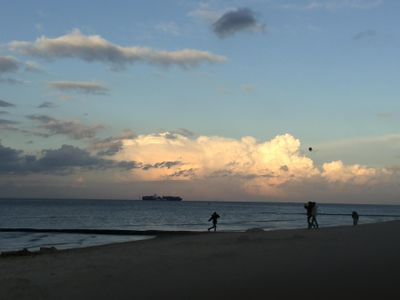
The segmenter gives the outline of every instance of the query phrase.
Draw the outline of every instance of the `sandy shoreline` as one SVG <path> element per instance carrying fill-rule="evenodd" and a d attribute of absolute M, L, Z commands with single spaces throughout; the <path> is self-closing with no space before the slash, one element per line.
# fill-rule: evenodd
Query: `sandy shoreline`
<path fill-rule="evenodd" d="M 266 232 L 186 234 L 178 235 L 166 235 L 150 240 L 70 250 L 34 256 L 0 258 L 0 299 L 186 299 L 301 299 L 312 297 L 323 299 L 385 299 L 400 294 L 400 221 L 363 225 L 352 228 L 348 226 L 315 230 L 287 230 Z"/>

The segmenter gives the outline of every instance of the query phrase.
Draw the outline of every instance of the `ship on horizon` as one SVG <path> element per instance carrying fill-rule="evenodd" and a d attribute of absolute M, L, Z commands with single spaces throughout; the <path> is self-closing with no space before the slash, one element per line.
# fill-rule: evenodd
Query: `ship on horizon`
<path fill-rule="evenodd" d="M 163 197 L 156 195 L 158 194 L 153 194 L 155 195 L 147 196 L 142 196 L 142 200 L 147 201 L 182 201 L 183 199 L 179 196 L 161 196 Z"/>

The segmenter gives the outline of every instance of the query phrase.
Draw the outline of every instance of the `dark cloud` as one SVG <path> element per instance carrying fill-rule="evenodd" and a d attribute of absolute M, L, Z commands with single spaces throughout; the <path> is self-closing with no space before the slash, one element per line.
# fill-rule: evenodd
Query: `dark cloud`
<path fill-rule="evenodd" d="M 14 126 L 13 125 L 19 124 L 19 122 L 7 120 L 2 120 L 6 122 L 0 122 L 0 130 L 4 130 L 23 134 L 27 136 L 37 136 L 46 138 L 50 137 L 50 135 L 45 133 L 27 129 L 25 129 Z"/>
<path fill-rule="evenodd" d="M 10 114 L 8 113 L 10 112 L 4 111 L 0 111 L 0 115 Z"/>
<path fill-rule="evenodd" d="M 142 169 L 145 170 L 154 169 L 165 168 L 169 169 L 175 166 L 183 165 L 181 161 L 162 161 L 164 162 L 160 162 L 152 164 L 146 164 L 142 165 Z"/>
<path fill-rule="evenodd" d="M 196 169 L 192 168 L 188 169 L 187 169 L 176 171 L 175 173 L 168 175 L 168 177 L 173 178 L 182 177 L 186 178 L 190 177 L 194 177 L 196 174 Z"/>
<path fill-rule="evenodd" d="M 11 49 L 25 55 L 40 57 L 45 59 L 66 58 L 78 58 L 88 62 L 103 62 L 111 65 L 114 70 L 119 70 L 128 65 L 140 62 L 156 65 L 166 66 L 177 65 L 186 68 L 194 67 L 201 63 L 208 62 L 224 62 L 227 58 L 204 51 L 192 49 L 186 49 L 175 51 L 155 50 L 150 48 L 140 47 L 126 47 L 114 44 L 110 42 L 98 35 L 92 35 L 88 36 L 83 34 L 77 29 L 70 33 L 57 38 L 48 38 L 43 36 L 39 38 L 34 42 L 19 41 L 15 41 L 10 44 Z"/>
<path fill-rule="evenodd" d="M 127 139 L 134 139 L 137 135 L 133 132 L 130 130 L 125 130 L 122 135 L 113 137 L 109 137 L 104 139 L 98 139 L 94 140 L 92 144 L 89 148 L 92 151 L 97 153 L 97 155 L 104 156 L 111 156 L 117 153 L 121 150 L 122 150 L 123 145 L 122 140 Z"/>
<path fill-rule="evenodd" d="M 54 103 L 46 101 L 41 104 L 36 107 L 38 108 L 53 108 L 57 107 Z"/>
<path fill-rule="evenodd" d="M 13 84 L 22 84 L 23 82 L 19 80 L 12 78 L 6 78 L 2 76 L 3 74 L 8 73 L 13 73 L 18 71 L 20 63 L 18 60 L 13 57 L 9 56 L 0 56 L 0 83 Z"/>
<path fill-rule="evenodd" d="M 116 161 L 100 158 L 92 155 L 87 151 L 71 145 L 63 145 L 58 149 L 54 149 L 42 150 L 39 156 L 29 155 L 25 155 L 22 151 L 3 146 L 0 141 L 0 173 L 22 174 L 37 173 L 62 174 L 67 174 L 71 173 L 75 170 L 94 170 L 117 169 L 121 169 L 128 170 L 141 167 L 140 165 L 133 161 Z"/>
<path fill-rule="evenodd" d="M 0 56 L 0 74 L 10 72 L 15 72 L 17 71 L 19 67 L 19 63 L 18 60 L 12 57 L 8 56 Z"/>
<path fill-rule="evenodd" d="M 102 149 L 98 151 L 98 155 L 103 156 L 110 156 L 114 155 L 123 149 L 123 144 L 121 140 L 107 139 L 105 139 L 101 141 L 96 143 L 95 147 L 100 149 Z"/>
<path fill-rule="evenodd" d="M 19 172 L 25 168 L 25 166 L 31 164 L 31 162 L 35 160 L 35 157 L 31 156 L 23 155 L 22 151 L 3 146 L 0 140 L 0 173 L 9 173 Z"/>
<path fill-rule="evenodd" d="M 213 25 L 213 30 L 216 35 L 220 38 L 225 38 L 234 34 L 241 31 L 246 31 L 250 30 L 255 31 L 265 31 L 265 26 L 258 23 L 254 12 L 247 8 L 237 8 L 239 9 L 229 11 L 222 15 Z"/>
<path fill-rule="evenodd" d="M 13 104 L 0 99 L 0 107 L 15 107 L 15 105 Z"/>
<path fill-rule="evenodd" d="M 20 122 L 4 119 L 0 119 L 0 131 L 6 130 L 9 131 L 18 131 L 18 127 L 17 129 L 14 125 L 18 124 Z"/>
<path fill-rule="evenodd" d="M 102 84 L 97 82 L 77 81 L 54 81 L 48 83 L 51 88 L 66 92 L 71 91 L 69 92 L 74 92 L 99 95 L 104 95 L 108 94 L 109 90 L 109 89 Z"/>
<path fill-rule="evenodd" d="M 40 123 L 39 127 L 48 131 L 49 136 L 58 134 L 65 135 L 77 140 L 96 137 L 95 136 L 99 130 L 105 128 L 101 125 L 87 126 L 77 121 L 66 121 L 60 120 L 44 115 L 30 115 L 26 118 Z"/>
<path fill-rule="evenodd" d="M 359 40 L 373 37 L 377 35 L 377 32 L 373 30 L 366 30 L 361 32 L 360 32 L 353 36 L 353 40 Z"/>
<path fill-rule="evenodd" d="M 71 168 L 77 167 L 87 169 L 108 169 L 112 168 L 131 169 L 138 167 L 136 162 L 132 162 L 124 161 L 118 162 L 97 157 L 92 155 L 88 152 L 79 148 L 69 145 L 64 145 L 60 148 L 55 150 L 43 150 L 43 156 L 38 160 L 38 164 L 45 170 L 55 171 L 60 170 L 67 170 Z"/>
<path fill-rule="evenodd" d="M 70 145 L 63 144 L 59 149 L 46 149 L 41 151 L 39 155 L 26 155 L 22 151 L 3 146 L 0 140 L 0 174 L 21 174 L 40 173 L 66 175 L 81 170 L 96 170 L 119 169 L 125 170 L 138 169 L 147 170 L 155 168 L 170 168 L 182 163 L 178 161 L 165 161 L 153 164 L 144 164 L 140 162 L 132 161 L 117 161 L 103 158 L 92 154 L 86 150 Z"/>
<path fill-rule="evenodd" d="M 222 169 L 214 171 L 212 173 L 207 176 L 210 178 L 227 177 L 232 177 L 234 174 L 231 170 L 227 169 Z"/>

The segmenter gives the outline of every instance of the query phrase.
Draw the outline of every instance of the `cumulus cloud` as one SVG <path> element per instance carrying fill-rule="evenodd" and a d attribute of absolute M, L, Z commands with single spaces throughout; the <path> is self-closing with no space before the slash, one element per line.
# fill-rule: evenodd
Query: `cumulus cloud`
<path fill-rule="evenodd" d="M 77 140 L 91 138 L 95 137 L 98 132 L 104 128 L 102 125 L 87 126 L 78 121 L 66 121 L 57 119 L 44 115 L 28 115 L 27 118 L 38 123 L 39 123 L 39 128 L 46 129 L 48 136 L 56 135 L 61 134 Z"/>
<path fill-rule="evenodd" d="M 15 105 L 6 101 L 0 99 L 0 107 L 15 107 Z"/>
<path fill-rule="evenodd" d="M 90 94 L 100 95 L 104 95 L 108 94 L 109 90 L 109 89 L 102 84 L 98 82 L 90 81 L 53 81 L 48 83 L 49 87 L 65 92 L 67 91 Z"/>
<path fill-rule="evenodd" d="M 220 38 L 225 38 L 233 35 L 238 32 L 245 31 L 256 31 L 261 32 L 265 30 L 265 26 L 259 23 L 258 22 L 254 12 L 248 8 L 236 8 L 238 9 L 228 11 L 221 16 L 213 25 L 213 30 L 216 35 Z"/>
<path fill-rule="evenodd" d="M 376 31 L 372 30 L 367 30 L 360 32 L 356 34 L 353 36 L 353 40 L 359 40 L 369 38 L 376 36 Z"/>
<path fill-rule="evenodd" d="M 193 67 L 201 63 L 208 62 L 212 63 L 226 61 L 225 57 L 208 52 L 194 49 L 185 49 L 174 51 L 157 50 L 144 47 L 126 47 L 114 44 L 110 42 L 98 35 L 84 35 L 77 28 L 70 33 L 56 38 L 39 37 L 35 42 L 19 41 L 14 41 L 10 43 L 10 48 L 24 55 L 38 57 L 46 59 L 67 58 L 78 58 L 88 62 L 102 62 L 110 65 L 116 70 L 120 69 L 128 65 L 140 62 L 164 66 L 170 66 L 174 65 L 186 68 Z"/>
<path fill-rule="evenodd" d="M 30 154 L 0 145 L 0 175 L 4 178 L 15 178 L 8 175 L 25 175 L 17 178 L 28 178 L 28 174 L 35 174 L 29 177 L 35 181 L 41 174 L 53 174 L 68 175 L 88 171 L 99 182 L 92 188 L 116 191 L 115 196 L 132 196 L 132 187 L 135 187 L 135 193 L 174 192 L 190 199 L 260 200 L 264 199 L 279 200 L 304 201 L 308 200 L 345 202 L 349 200 L 363 202 L 383 200 L 392 201 L 398 200 L 400 171 L 398 167 L 374 167 L 358 164 L 348 164 L 339 160 L 327 161 L 316 164 L 313 155 L 303 151 L 300 141 L 290 134 L 279 135 L 266 141 L 259 141 L 250 136 L 236 139 L 213 136 L 186 136 L 175 133 L 174 139 L 169 137 L 169 132 L 141 135 L 126 132 L 118 136 L 100 140 L 84 150 L 70 145 L 64 145 L 57 149 L 46 149 L 34 154 Z M 35 182 L 35 187 L 46 183 Z"/>
<path fill-rule="evenodd" d="M 383 175 L 388 175 L 390 171 L 380 168 L 373 168 L 356 164 L 352 165 L 346 165 L 340 161 L 327 162 L 320 166 L 316 165 L 312 159 L 302 153 L 300 141 L 290 134 L 280 135 L 270 140 L 261 142 L 252 137 L 244 137 L 240 139 L 231 139 L 214 136 L 200 136 L 195 138 L 177 134 L 171 140 L 169 132 L 146 135 L 139 135 L 135 138 L 122 140 L 122 144 L 111 158 L 117 160 L 133 160 L 142 162 L 143 168 L 133 169 L 131 172 L 132 180 L 153 181 L 171 180 L 190 181 L 204 181 L 229 180 L 240 186 L 245 193 L 252 195 L 280 197 L 288 193 L 288 186 L 307 184 L 310 188 L 315 183 L 321 186 L 332 186 L 337 184 L 362 186 L 374 182 Z M 156 166 L 158 162 L 168 161 L 170 165 L 162 164 L 163 169 L 149 168 L 145 166 Z"/>
<path fill-rule="evenodd" d="M 369 180 L 377 175 L 378 171 L 374 168 L 370 168 L 356 164 L 355 165 L 345 166 L 342 161 L 335 161 L 328 163 L 324 163 L 322 167 L 323 171 L 321 175 L 329 181 L 337 183 L 338 182 L 342 183 L 346 183 L 353 182 L 359 184 L 364 184 Z"/>

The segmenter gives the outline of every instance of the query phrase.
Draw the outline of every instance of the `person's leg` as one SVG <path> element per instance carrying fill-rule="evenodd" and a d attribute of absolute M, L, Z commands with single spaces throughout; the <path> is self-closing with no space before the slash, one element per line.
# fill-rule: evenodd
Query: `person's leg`
<path fill-rule="evenodd" d="M 314 226 L 317 230 L 319 226 L 318 227 L 318 223 L 316 217 L 313 217 L 313 220 Z"/>

